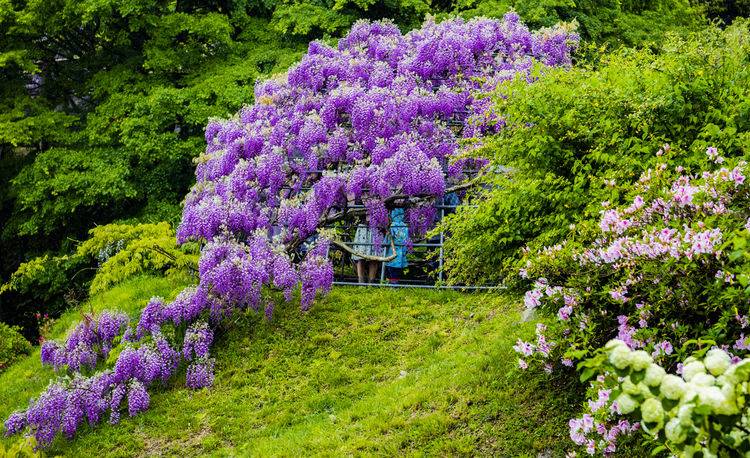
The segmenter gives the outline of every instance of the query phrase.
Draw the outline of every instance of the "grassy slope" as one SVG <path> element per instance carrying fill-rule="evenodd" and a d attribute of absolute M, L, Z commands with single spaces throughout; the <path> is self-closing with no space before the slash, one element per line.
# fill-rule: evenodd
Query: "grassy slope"
<path fill-rule="evenodd" d="M 568 444 L 566 423 L 580 405 L 580 400 L 567 397 L 562 390 L 550 391 L 548 381 L 514 371 L 517 359 L 510 348 L 517 337 L 533 335 L 533 324 L 519 323 L 517 305 L 503 296 L 416 290 L 338 288 L 303 315 L 291 304 L 280 308 L 270 324 L 254 315 L 243 317 L 219 337 L 213 349 L 217 360 L 216 382 L 213 388 L 193 392 L 181 386 L 182 380 L 156 390 L 150 411 L 114 426 L 107 424 L 84 430 L 72 441 L 56 440 L 51 453 L 75 456 L 192 455 L 196 454 L 278 456 L 375 454 L 535 456 L 538 451 L 549 449 L 560 453 Z M 43 389 L 53 372 L 39 366 L 38 352 L 0 375 L 0 415 L 4 417 Z M 91 304 L 96 309 L 119 307 L 133 314 L 153 293 L 169 297 L 181 287 L 164 279 L 141 277 L 93 298 Z M 62 318 L 54 331 L 61 336 L 76 318 L 75 311 Z"/>

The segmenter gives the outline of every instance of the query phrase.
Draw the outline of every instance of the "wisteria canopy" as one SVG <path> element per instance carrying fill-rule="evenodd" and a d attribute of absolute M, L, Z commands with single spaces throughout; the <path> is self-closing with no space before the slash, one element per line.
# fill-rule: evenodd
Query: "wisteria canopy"
<path fill-rule="evenodd" d="M 467 158 L 464 138 L 477 140 L 502 128 L 504 119 L 487 96 L 501 81 L 521 77 L 531 81 L 531 67 L 568 65 L 579 37 L 563 26 L 531 33 L 514 12 L 499 20 L 486 19 L 427 21 L 422 28 L 403 35 L 392 22 L 358 22 L 336 48 L 313 41 L 306 56 L 283 77 L 257 83 L 254 102 L 229 120 L 211 121 L 206 128 L 207 151 L 197 159 L 196 183 L 186 199 L 178 241 L 197 239 L 205 242 L 201 255 L 198 285 L 185 290 L 170 304 L 155 297 L 143 311 L 136 327 L 119 315 L 105 314 L 82 321 L 65 344 L 44 343 L 42 361 L 65 373 L 24 411 L 15 413 L 4 423 L 8 434 L 30 429 L 41 446 L 48 446 L 60 432 L 70 437 L 83 422 L 95 424 L 107 415 L 116 423 L 125 404 L 131 416 L 149 407 L 148 385 L 168 380 L 185 364 L 187 385 L 196 389 L 213 383 L 213 362 L 209 354 L 215 325 L 236 310 L 250 308 L 272 314 L 273 302 L 263 294 L 277 288 L 291 301 L 295 289 L 300 286 L 302 309 L 309 307 L 319 291 L 328 291 L 333 281 L 332 265 L 325 255 L 331 238 L 322 236 L 307 250 L 297 248 L 326 225 L 350 217 L 362 217 L 377 233 L 389 227 L 389 209 L 403 206 L 412 236 L 424 234 L 434 222 L 434 204 L 444 194 L 465 185 L 470 172 L 482 167 L 482 161 Z M 119 337 L 125 342 L 113 367 L 85 376 L 100 367 Z M 353 202 L 362 202 L 365 206 L 352 209 Z"/>

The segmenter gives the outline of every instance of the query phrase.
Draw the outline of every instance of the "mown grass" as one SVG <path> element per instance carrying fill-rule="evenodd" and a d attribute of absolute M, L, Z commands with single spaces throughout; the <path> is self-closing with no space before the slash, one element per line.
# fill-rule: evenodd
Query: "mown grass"
<path fill-rule="evenodd" d="M 183 387 L 182 379 L 155 390 L 149 412 L 123 421 L 118 425 L 104 424 L 85 429 L 72 441 L 57 439 L 49 453 L 70 456 L 231 455 L 235 456 L 452 455 L 533 456 L 545 450 L 561 456 L 570 443 L 567 437 L 567 420 L 579 410 L 580 402 L 569 390 L 549 388 L 564 381 L 516 371 L 517 358 L 511 348 L 517 338 L 533 336 L 533 323 L 520 323 L 517 302 L 503 295 L 396 289 L 337 288 L 305 314 L 292 304 L 279 307 L 271 323 L 252 313 L 241 317 L 220 333 L 213 351 L 218 363 L 214 387 L 193 392 Z M 38 352 L 0 375 L 0 414 L 3 418 L 44 388 L 54 373 L 40 366 Z M 161 278 L 141 277 L 116 287 L 91 299 L 93 309 L 118 308 L 134 313 L 153 295 L 172 296 L 183 286 Z M 73 311 L 57 322 L 55 333 L 61 337 L 77 317 Z"/>

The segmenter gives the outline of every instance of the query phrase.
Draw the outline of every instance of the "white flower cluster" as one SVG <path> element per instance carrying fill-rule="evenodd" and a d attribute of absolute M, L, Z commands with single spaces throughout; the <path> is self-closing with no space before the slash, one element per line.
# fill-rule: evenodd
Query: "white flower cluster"
<path fill-rule="evenodd" d="M 750 425 L 745 399 L 749 390 L 750 358 L 733 365 L 729 355 L 723 350 L 716 348 L 709 350 L 702 361 L 691 357 L 684 361 L 682 377 L 666 373 L 663 368 L 654 363 L 650 355 L 642 350 L 633 351 L 622 340 L 612 340 L 605 346 L 610 364 L 626 375 L 620 378 L 619 395 L 615 400 L 617 411 L 623 415 L 631 414 L 640 417 L 644 430 L 659 440 L 665 438 L 671 450 L 680 450 L 680 456 L 691 456 L 700 449 L 704 456 L 714 456 L 717 444 L 713 442 L 709 429 L 725 428 L 725 437 L 721 446 L 734 443 L 738 451 L 741 444 L 750 440 L 746 431 Z M 718 425 L 718 416 L 725 418 L 734 416 L 738 420 L 732 425 Z"/>

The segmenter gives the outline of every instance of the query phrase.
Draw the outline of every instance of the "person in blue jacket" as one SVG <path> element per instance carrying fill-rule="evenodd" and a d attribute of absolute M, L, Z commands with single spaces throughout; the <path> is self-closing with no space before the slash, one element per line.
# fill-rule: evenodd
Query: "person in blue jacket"
<path fill-rule="evenodd" d="M 395 250 L 395 258 L 385 264 L 385 273 L 386 277 L 390 283 L 397 283 L 402 278 L 404 269 L 408 266 L 406 241 L 407 242 L 409 236 L 408 227 L 405 223 L 404 218 L 404 208 L 397 208 L 390 211 L 391 221 L 389 236 L 392 239 Z M 387 249 L 386 253 L 386 257 L 393 255 L 394 251 L 391 247 L 390 240 L 386 245 Z"/>

